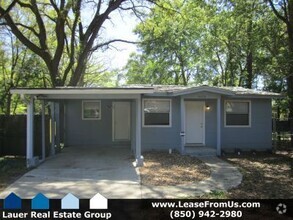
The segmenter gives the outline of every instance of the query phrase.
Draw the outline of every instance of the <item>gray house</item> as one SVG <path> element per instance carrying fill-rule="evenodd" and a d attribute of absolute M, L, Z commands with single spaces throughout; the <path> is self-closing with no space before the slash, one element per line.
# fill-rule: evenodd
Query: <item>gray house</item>
<path fill-rule="evenodd" d="M 86 88 L 70 87 L 50 89 L 31 89 L 23 88 L 10 90 L 14 94 L 19 94 L 26 98 L 27 102 L 27 156 L 28 166 L 33 166 L 35 162 L 33 151 L 33 130 L 34 100 L 41 100 L 43 108 L 42 113 L 44 118 L 44 107 L 46 103 L 50 104 L 52 115 L 51 133 L 56 135 L 52 140 L 51 154 L 55 153 L 56 146 L 60 145 L 61 135 L 65 146 L 92 147 L 129 146 L 135 155 L 137 166 L 142 165 L 142 152 L 150 150 L 162 150 L 175 149 L 184 154 L 193 153 L 200 149 L 204 149 L 219 156 L 223 150 L 230 151 L 235 149 L 248 150 L 264 150 L 271 149 L 272 133 L 271 116 L 272 112 L 270 99 L 280 97 L 279 94 L 235 87 L 221 87 L 201 86 L 195 87 L 173 86 L 124 86 L 113 88 Z M 45 145 L 43 141 L 43 159 L 45 159 Z M 43 125 L 43 136 L 45 136 L 45 126 Z"/>

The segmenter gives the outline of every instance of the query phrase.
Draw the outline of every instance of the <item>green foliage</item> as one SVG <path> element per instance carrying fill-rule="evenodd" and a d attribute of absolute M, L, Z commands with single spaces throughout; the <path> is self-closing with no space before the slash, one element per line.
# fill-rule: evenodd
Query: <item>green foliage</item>
<path fill-rule="evenodd" d="M 177 0 L 175 1 L 160 1 L 157 3 L 161 6 L 154 7 L 147 19 L 142 23 L 138 25 L 135 31 L 139 36 L 141 40 L 140 46 L 142 54 L 132 55 L 127 66 L 128 72 L 127 74 L 128 82 L 142 82 L 136 80 L 145 79 L 144 81 L 159 84 L 180 84 L 187 85 L 190 81 L 194 81 L 203 76 L 197 77 L 202 66 L 200 64 L 201 58 L 200 54 L 199 41 L 202 37 L 206 21 L 205 14 L 209 13 L 191 1 L 185 1 Z M 139 78 L 138 73 L 148 76 L 146 80 L 144 76 Z M 196 23 L 191 21 L 200 17 Z"/>
<path fill-rule="evenodd" d="M 36 55 L 32 53 L 27 49 L 22 46 L 19 41 L 8 32 L 2 30 L 2 35 L 0 47 L 0 99 L 1 103 L 0 108 L 0 114 L 15 114 L 24 113 L 25 109 L 25 106 L 19 96 L 12 96 L 10 93 L 10 89 L 17 87 L 44 87 L 46 80 L 47 72 L 44 63 Z"/>
<path fill-rule="evenodd" d="M 13 8 L 8 7 L 11 3 L 0 4 L 0 14 L 5 26 L 9 28 L 14 35 L 24 45 L 36 54 L 39 58 L 43 60 L 48 70 L 50 83 L 50 87 L 63 86 L 67 85 L 71 86 L 82 85 L 87 66 L 93 52 L 106 47 L 118 39 L 104 39 L 101 34 L 105 22 L 110 19 L 111 12 L 122 10 L 125 11 L 132 11 L 137 14 L 137 8 L 142 8 L 151 1 L 144 1 L 140 0 L 136 1 L 124 0 L 107 1 L 101 0 L 87 1 L 89 0 L 78 0 L 46 1 L 42 0 L 26 1 L 14 1 Z M 5 10 L 10 8 L 9 13 Z"/>
<path fill-rule="evenodd" d="M 139 46 L 140 52 L 131 56 L 126 67 L 128 83 L 180 84 L 197 84 L 202 83 L 220 86 L 241 86 L 252 88 L 264 87 L 270 90 L 271 84 L 282 79 L 285 74 L 287 61 L 285 48 L 286 44 L 284 34 L 284 26 L 273 14 L 269 7 L 260 0 L 247 0 L 203 1 L 161 0 L 152 10 L 148 17 L 136 27 L 135 32 L 139 37 L 141 42 Z M 259 84 L 260 77 L 265 81 Z"/>

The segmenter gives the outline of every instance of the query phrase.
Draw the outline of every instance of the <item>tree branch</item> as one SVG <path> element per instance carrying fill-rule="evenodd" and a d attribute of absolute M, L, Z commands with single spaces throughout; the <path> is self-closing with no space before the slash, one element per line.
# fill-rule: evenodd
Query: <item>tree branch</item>
<path fill-rule="evenodd" d="M 4 10 L 4 12 L 0 14 L 0 19 L 4 17 L 5 15 L 9 13 L 12 8 L 14 7 L 18 0 L 13 0 L 13 2 L 8 6 L 6 10 Z"/>
<path fill-rule="evenodd" d="M 31 9 L 35 16 L 39 29 L 39 36 L 38 38 L 40 42 L 41 47 L 45 50 L 48 50 L 47 43 L 47 34 L 45 26 L 42 18 L 39 12 L 38 7 L 36 1 L 37 0 L 31 0 L 32 7 Z"/>
<path fill-rule="evenodd" d="M 75 50 L 75 35 L 78 23 L 78 22 L 80 19 L 81 1 L 82 0 L 78 0 L 76 3 L 75 7 L 73 7 L 73 9 L 75 16 L 71 31 L 71 36 L 70 49 L 70 53 L 68 53 L 70 56 L 69 61 L 69 65 L 68 63 L 67 67 L 64 72 L 63 78 L 62 80 L 64 84 L 70 71 L 74 64 Z"/>
<path fill-rule="evenodd" d="M 23 34 L 15 24 L 10 15 L 8 14 L 7 14 L 2 18 L 4 18 L 7 24 L 11 29 L 11 30 L 18 39 L 26 46 L 35 53 L 39 55 L 40 57 L 45 58 L 46 58 L 46 56 L 45 51 L 44 51 L 35 44 L 31 42 L 28 38 L 23 35 Z M 0 6 L 0 13 L 3 14 L 4 14 L 5 10 Z"/>
<path fill-rule="evenodd" d="M 39 35 L 35 30 L 33 27 L 28 26 L 21 23 L 15 23 L 16 26 L 20 26 L 25 28 L 29 30 L 38 37 Z"/>
<path fill-rule="evenodd" d="M 131 41 L 120 39 L 112 39 L 114 40 L 110 40 L 106 42 L 99 44 L 96 45 L 92 47 L 91 52 L 92 52 L 102 47 L 107 46 L 112 43 L 117 42 L 127 43 L 132 44 L 137 44 L 140 42 Z"/>
<path fill-rule="evenodd" d="M 59 9 L 56 4 L 55 1 L 51 0 L 50 1 L 50 2 L 54 9 L 57 13 L 58 15 L 59 13 Z"/>
<path fill-rule="evenodd" d="M 289 23 L 289 21 L 283 16 L 278 12 L 273 2 L 273 0 L 267 0 L 269 3 L 275 15 L 281 20 L 288 25 Z"/>
<path fill-rule="evenodd" d="M 18 3 L 20 7 L 29 8 L 32 10 L 32 6 L 30 4 L 24 3 L 20 1 L 16 2 Z"/>

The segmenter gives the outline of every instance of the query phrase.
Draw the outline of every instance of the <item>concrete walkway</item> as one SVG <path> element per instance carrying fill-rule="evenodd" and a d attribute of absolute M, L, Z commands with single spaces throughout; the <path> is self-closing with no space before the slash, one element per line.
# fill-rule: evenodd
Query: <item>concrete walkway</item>
<path fill-rule="evenodd" d="M 210 178 L 200 182 L 189 185 L 171 186 L 141 186 L 142 198 L 191 198 L 195 196 L 200 196 L 206 193 L 208 193 L 214 190 L 222 191 L 226 191 L 232 188 L 236 187 L 241 183 L 242 179 L 242 175 L 237 168 L 215 156 L 209 157 L 200 157 L 198 158 L 207 164 L 211 169 L 211 174 Z"/>
<path fill-rule="evenodd" d="M 107 198 L 138 198 L 190 198 L 208 193 L 214 190 L 218 190 L 225 191 L 240 184 L 242 179 L 242 174 L 236 168 L 224 161 L 216 157 L 200 157 L 207 165 L 211 167 L 211 177 L 205 180 L 191 185 L 169 186 L 145 186 L 140 184 L 139 168 L 134 168 L 132 164 L 133 158 L 129 149 L 121 148 L 106 148 L 98 149 L 76 148 L 65 149 L 61 154 L 60 154 L 48 160 L 37 168 L 30 171 L 16 181 L 0 194 L 0 199 L 4 198 L 12 192 L 14 192 L 22 198 L 33 198 L 37 193 L 41 192 L 50 198 L 61 198 L 68 193 L 72 193 L 81 198 L 90 198 L 99 192 Z"/>

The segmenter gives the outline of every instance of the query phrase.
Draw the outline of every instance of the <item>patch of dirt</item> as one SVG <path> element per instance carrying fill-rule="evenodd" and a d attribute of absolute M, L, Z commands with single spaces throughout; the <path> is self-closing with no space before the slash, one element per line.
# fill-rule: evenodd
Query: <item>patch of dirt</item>
<path fill-rule="evenodd" d="M 292 151 L 279 151 L 273 154 L 267 153 L 246 154 L 238 156 L 234 155 L 227 156 L 223 158 L 232 164 L 238 167 L 240 172 L 243 174 L 243 179 L 242 183 L 238 187 L 228 191 L 230 198 L 253 199 L 293 199 L 293 173 L 292 169 L 293 165 L 293 156 Z"/>
<path fill-rule="evenodd" d="M 28 171 L 25 166 L 25 159 L 21 158 L 14 157 L 10 157 L 6 156 L 8 157 L 0 157 L 0 192 L 4 190 L 7 186 L 13 182 L 21 176 Z"/>
<path fill-rule="evenodd" d="M 164 152 L 151 151 L 144 153 L 144 166 L 140 168 L 141 177 L 141 181 L 143 185 L 166 186 L 170 186 L 184 184 L 188 184 L 200 181 L 205 179 L 210 176 L 210 168 L 204 163 L 198 159 L 193 157 L 180 155 L 179 153 L 175 152 L 171 154 Z"/>

